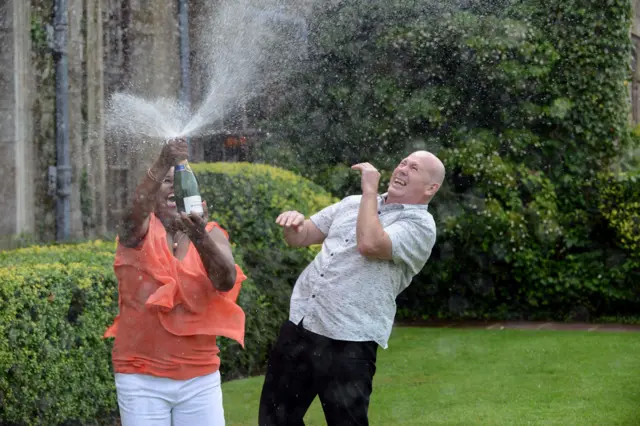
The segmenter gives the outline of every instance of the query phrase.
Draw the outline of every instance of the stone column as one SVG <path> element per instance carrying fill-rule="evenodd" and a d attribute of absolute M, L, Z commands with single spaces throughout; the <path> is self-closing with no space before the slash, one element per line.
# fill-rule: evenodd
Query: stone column
<path fill-rule="evenodd" d="M 86 0 L 86 97 L 87 139 L 85 145 L 85 163 L 87 167 L 91 201 L 91 216 L 93 220 L 91 233 L 98 236 L 104 236 L 107 231 L 106 174 L 105 138 L 103 122 L 104 102 L 104 58 L 102 19 L 102 9 L 101 0 Z"/>
<path fill-rule="evenodd" d="M 69 90 L 68 96 L 69 100 L 68 106 L 69 110 L 69 140 L 70 162 L 72 167 L 71 186 L 72 190 L 70 200 L 70 217 L 71 239 L 81 239 L 85 236 L 82 210 L 81 205 L 81 196 L 87 196 L 81 193 L 81 181 L 84 173 L 83 138 L 83 111 L 84 53 L 85 41 L 83 37 L 82 25 L 84 9 L 84 0 L 68 0 L 68 62 Z"/>
<path fill-rule="evenodd" d="M 3 200 L 0 206 L 0 238 L 6 246 L 12 235 L 23 233 L 32 233 L 34 229 L 33 162 L 31 128 L 32 124 L 31 109 L 31 79 L 29 59 L 30 55 L 30 0 L 5 0 L 0 5 L 0 44 L 3 48 L 0 52 L 0 196 Z"/>

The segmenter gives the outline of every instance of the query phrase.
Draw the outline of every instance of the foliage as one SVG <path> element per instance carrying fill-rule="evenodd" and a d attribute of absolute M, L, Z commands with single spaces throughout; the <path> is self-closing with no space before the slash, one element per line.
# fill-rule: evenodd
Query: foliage
<path fill-rule="evenodd" d="M 83 263 L 89 266 L 99 266 L 111 269 L 113 264 L 116 245 L 115 241 L 94 240 L 89 242 L 78 244 L 58 244 L 34 246 L 8 251 L 0 251 L 0 268 L 4 267 L 58 263 L 66 265 L 72 263 Z"/>
<path fill-rule="evenodd" d="M 318 13 L 310 28 L 310 61 L 295 79 L 302 83 L 291 92 L 290 103 L 272 125 L 274 145 L 284 145 L 301 164 L 302 172 L 340 197 L 359 188 L 344 166 L 367 160 L 389 173 L 402 156 L 415 149 L 430 149 L 442 158 L 448 170 L 445 184 L 430 206 L 438 224 L 438 241 L 428 265 L 399 299 L 399 316 L 587 318 L 594 315 L 623 315 L 637 308 L 639 301 L 633 273 L 638 264 L 629 248 L 635 246 L 637 192 L 604 190 L 598 174 L 611 169 L 638 146 L 627 123 L 631 9 L 628 1 L 529 0 L 492 2 L 468 1 L 434 5 L 401 1 L 346 2 Z M 611 209 L 612 201 L 623 207 Z"/>
<path fill-rule="evenodd" d="M 113 378 L 110 361 L 110 343 L 101 339 L 106 326 L 114 318 L 117 308 L 117 289 L 114 275 L 104 267 L 77 263 L 65 264 L 52 262 L 44 264 L 26 263 L 20 266 L 0 268 L 0 401 L 0 424 L 60 424 L 70 421 L 81 422 L 94 419 L 100 414 L 111 413 L 116 408 Z"/>
<path fill-rule="evenodd" d="M 600 179 L 600 195 L 601 199 L 599 208 L 611 229 L 615 232 L 620 248 L 627 250 L 630 256 L 640 257 L 640 172 L 632 173 L 611 174 L 605 175 Z"/>

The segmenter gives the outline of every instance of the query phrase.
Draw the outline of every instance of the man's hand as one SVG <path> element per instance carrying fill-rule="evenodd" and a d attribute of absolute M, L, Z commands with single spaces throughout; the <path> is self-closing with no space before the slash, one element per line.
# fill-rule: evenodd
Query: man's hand
<path fill-rule="evenodd" d="M 303 228 L 303 226 L 305 219 L 304 215 L 296 211 L 288 211 L 280 214 L 276 220 L 276 223 L 286 229 L 285 231 L 289 229 L 293 230 L 295 232 L 300 232 Z"/>
<path fill-rule="evenodd" d="M 363 195 L 368 194 L 373 194 L 377 195 L 380 177 L 380 173 L 378 171 L 374 166 L 369 163 L 360 163 L 352 166 L 352 170 L 360 170 L 362 174 L 361 179 L 361 187 Z"/>

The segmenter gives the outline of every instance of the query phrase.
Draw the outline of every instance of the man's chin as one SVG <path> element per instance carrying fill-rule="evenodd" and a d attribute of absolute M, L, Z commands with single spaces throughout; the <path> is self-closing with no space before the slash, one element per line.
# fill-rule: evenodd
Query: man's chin
<path fill-rule="evenodd" d="M 393 185 L 390 185 L 387 191 L 388 195 L 393 196 L 397 196 L 401 195 L 401 191 L 397 190 Z"/>

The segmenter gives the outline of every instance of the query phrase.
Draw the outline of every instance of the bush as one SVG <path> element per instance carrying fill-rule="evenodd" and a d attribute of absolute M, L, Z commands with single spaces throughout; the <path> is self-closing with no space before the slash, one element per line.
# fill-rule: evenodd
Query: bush
<path fill-rule="evenodd" d="M 0 267 L 55 263 L 67 264 L 72 263 L 82 263 L 92 266 L 100 266 L 111 268 L 113 264 L 116 245 L 115 241 L 108 241 L 97 240 L 79 244 L 71 244 L 36 246 L 7 251 L 0 252 Z"/>
<path fill-rule="evenodd" d="M 242 163 L 201 163 L 191 165 L 198 179 L 202 196 L 209 204 L 210 216 L 229 232 L 230 238 L 244 263 L 242 267 L 246 274 L 255 284 L 245 286 L 239 297 L 239 303 L 245 310 L 247 316 L 246 337 L 247 350 L 243 351 L 234 341 L 225 341 L 226 349 L 221 370 L 227 379 L 259 372 L 265 364 L 269 348 L 276 336 L 280 325 L 288 316 L 291 291 L 297 277 L 317 253 L 317 247 L 302 249 L 288 247 L 284 242 L 281 229 L 275 222 L 278 215 L 286 210 L 297 210 L 308 216 L 333 203 L 339 201 L 319 186 L 289 171 L 266 165 Z"/>
<path fill-rule="evenodd" d="M 110 358 L 111 342 L 102 339 L 105 328 L 117 312 L 117 287 L 114 274 L 108 268 L 80 263 L 60 263 L 34 264 L 25 256 L 26 262 L 20 266 L 0 268 L 0 423 L 25 425 L 38 424 L 52 425 L 73 422 L 86 422 L 114 412 L 116 408 L 115 390 Z"/>
<path fill-rule="evenodd" d="M 619 246 L 628 251 L 631 256 L 640 257 L 640 172 L 632 173 L 609 174 L 601 177 L 599 191 L 601 198 L 599 207 L 611 230 L 615 232 Z"/>
<path fill-rule="evenodd" d="M 245 312 L 245 346 L 244 350 L 236 341 L 222 337 L 218 338 L 218 344 L 220 351 L 221 366 L 220 370 L 223 381 L 231 380 L 261 373 L 265 366 L 270 346 L 275 339 L 282 319 L 282 315 L 274 315 L 274 308 L 268 296 L 255 286 L 255 282 L 248 272 L 239 248 L 234 245 L 234 255 L 236 263 L 240 266 L 248 277 L 243 283 L 237 302 Z"/>

